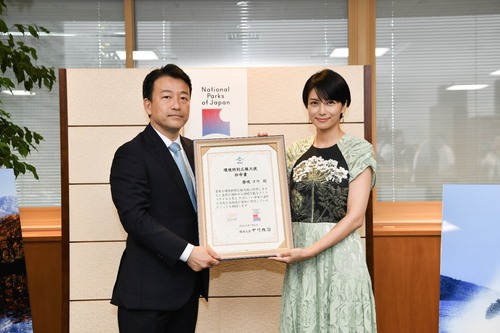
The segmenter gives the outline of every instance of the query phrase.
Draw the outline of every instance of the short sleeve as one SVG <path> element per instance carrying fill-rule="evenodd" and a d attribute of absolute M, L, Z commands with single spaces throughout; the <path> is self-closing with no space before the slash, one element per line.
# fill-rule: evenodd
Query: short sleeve
<path fill-rule="evenodd" d="M 367 141 L 363 139 L 351 136 L 346 134 L 338 144 L 341 151 L 348 165 L 350 177 L 349 182 L 353 180 L 367 168 L 370 167 L 372 170 L 372 177 L 371 188 L 375 187 L 376 179 L 376 161 L 373 146 Z"/>
<path fill-rule="evenodd" d="M 286 161 L 287 173 L 290 177 L 291 170 L 298 159 L 310 148 L 314 141 L 314 137 L 308 137 L 297 141 L 291 144 L 286 150 Z"/>

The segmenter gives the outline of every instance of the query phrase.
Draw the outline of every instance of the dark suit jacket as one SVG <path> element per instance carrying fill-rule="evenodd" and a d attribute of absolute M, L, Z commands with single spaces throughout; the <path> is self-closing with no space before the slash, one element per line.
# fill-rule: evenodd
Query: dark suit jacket
<path fill-rule="evenodd" d="M 185 305 L 196 287 L 202 282 L 200 293 L 206 298 L 208 291 L 208 269 L 196 274 L 188 265 L 179 259 L 188 242 L 198 246 L 198 232 L 197 215 L 190 200 L 188 192 L 176 164 L 167 147 L 153 128 L 149 124 L 142 133 L 116 150 L 111 169 L 110 182 L 113 201 L 117 209 L 122 225 L 128 234 L 125 251 L 122 256 L 116 282 L 114 287 L 111 303 L 130 309 L 159 310 L 175 310 Z M 192 167 L 194 156 L 192 141 L 181 136 L 181 142 Z"/>

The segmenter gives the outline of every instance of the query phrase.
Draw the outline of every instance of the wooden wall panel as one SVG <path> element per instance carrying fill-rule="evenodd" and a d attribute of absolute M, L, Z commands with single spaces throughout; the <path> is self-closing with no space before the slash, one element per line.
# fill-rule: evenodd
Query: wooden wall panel
<path fill-rule="evenodd" d="M 148 124 L 148 118 L 144 111 L 142 99 L 142 82 L 145 76 L 149 73 L 150 69 L 146 68 L 140 69 L 108 69 L 71 69 L 71 74 L 67 79 L 68 109 L 68 126 L 92 126 L 113 125 L 117 124 L 122 125 L 131 125 Z M 116 93 L 110 93 L 110 87 L 116 87 Z"/>
<path fill-rule="evenodd" d="M 109 174 L 112 161 L 115 151 L 120 145 L 136 136 L 142 130 L 144 126 L 137 126 L 135 127 L 69 127 L 68 132 L 69 152 L 69 180 L 70 184 L 81 183 L 109 183 Z"/>
<path fill-rule="evenodd" d="M 308 117 L 302 99 L 302 92 L 305 82 L 311 75 L 326 67 L 297 67 L 289 68 L 248 68 L 248 82 L 256 84 L 249 84 L 248 91 L 249 121 L 249 123 L 275 123 L 279 124 L 300 123 L 308 123 Z M 364 95 L 363 66 L 343 66 L 341 67 L 331 67 L 345 78 L 349 85 L 352 96 L 352 100 L 351 105 L 346 113 L 345 122 L 363 122 L 364 118 Z"/>
<path fill-rule="evenodd" d="M 249 333 L 262 332 L 269 333 L 278 332 L 280 305 L 281 301 L 279 297 L 247 297 L 243 298 L 211 298 L 208 303 L 204 300 L 200 301 L 198 325 L 196 333 L 219 332 L 228 332 Z M 71 303 L 70 312 L 71 333 L 106 332 L 118 332 L 117 320 L 116 319 L 117 308 L 106 301 L 101 301 L 75 302 Z M 254 318 L 254 320 L 247 320 L 250 318 Z"/>
<path fill-rule="evenodd" d="M 116 332 L 116 309 L 109 302 L 126 235 L 121 226 L 109 192 L 109 172 L 114 153 L 119 146 L 132 138 L 143 129 L 148 120 L 142 107 L 141 82 L 150 69 L 69 69 L 65 71 L 67 80 L 67 105 L 67 129 L 61 133 L 67 133 L 68 155 L 68 179 L 62 184 L 68 184 L 68 196 L 63 202 L 69 202 L 67 221 L 63 213 L 63 235 L 67 235 L 68 244 L 64 244 L 69 252 L 68 293 L 69 331 L 74 332 L 103 331 Z M 210 302 L 201 301 L 200 307 L 199 332 L 224 332 L 276 332 L 278 328 L 279 312 L 284 265 L 265 259 L 225 261 L 211 271 Z M 322 67 L 295 67 L 291 68 L 248 68 L 249 135 L 265 132 L 271 135 L 284 135 L 286 145 L 303 138 L 314 134 L 314 128 L 309 124 L 306 110 L 301 100 L 302 87 L 307 78 Z M 347 113 L 343 127 L 345 131 L 360 137 L 365 135 L 363 107 L 365 90 L 363 84 L 365 67 L 361 66 L 333 67 L 345 76 L 353 92 L 353 101 Z M 364 228 L 359 231 L 362 236 L 366 234 Z"/>
<path fill-rule="evenodd" d="M 23 232 L 23 241 L 26 264 L 32 321 L 34 332 L 49 332 L 58 333 L 62 331 L 62 315 L 61 311 L 63 298 L 61 288 L 62 282 L 61 265 L 62 257 L 60 236 L 54 237 L 48 237 L 44 235 L 41 237 L 30 237 L 27 232 Z"/>
<path fill-rule="evenodd" d="M 410 236 L 401 235 L 391 236 L 374 236 L 374 290 L 376 302 L 378 329 L 378 333 L 409 333 L 438 332 L 439 318 L 440 274 L 440 236 L 419 236 L 414 233 Z"/>
<path fill-rule="evenodd" d="M 267 333 L 274 333 L 279 331 L 279 320 L 281 300 L 280 297 L 241 297 L 237 298 L 211 298 L 208 303 L 203 300 L 200 304 L 199 318 L 196 333 L 216 332 L 227 333 L 231 332 L 244 333 L 254 333 L 258 332 Z"/>
<path fill-rule="evenodd" d="M 109 300 L 99 300 L 95 301 L 91 300 L 92 301 L 87 301 L 71 302 L 70 307 L 70 329 L 71 333 L 77 333 L 104 332 L 109 333 L 118 332 L 117 315 L 117 307 L 110 304 Z"/>
<path fill-rule="evenodd" d="M 110 299 L 118 268 L 121 256 L 125 247 L 125 242 L 87 242 L 83 243 L 70 243 L 70 301 L 83 301 L 103 299 Z"/>
<path fill-rule="evenodd" d="M 70 185 L 69 188 L 72 204 L 70 208 L 70 215 L 71 225 L 69 239 L 73 242 L 89 241 L 126 240 L 126 234 L 121 224 L 115 207 L 112 201 L 109 184 L 93 184 L 83 185 L 79 185 Z"/>
<path fill-rule="evenodd" d="M 210 297 L 251 296 L 269 295 L 272 296 L 280 296 L 285 268 L 283 264 L 264 258 L 259 259 L 237 260 L 224 261 L 218 266 L 214 267 L 210 272 L 211 281 L 209 293 Z"/>

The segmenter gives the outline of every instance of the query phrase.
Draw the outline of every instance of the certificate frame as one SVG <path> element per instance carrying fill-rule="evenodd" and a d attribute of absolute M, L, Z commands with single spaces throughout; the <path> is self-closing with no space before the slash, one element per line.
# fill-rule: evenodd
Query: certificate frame
<path fill-rule="evenodd" d="M 282 135 L 258 137 L 205 139 L 194 140 L 195 164 L 200 245 L 210 247 L 220 256 L 221 260 L 270 257 L 289 250 L 293 247 L 290 206 L 285 158 L 284 139 Z"/>

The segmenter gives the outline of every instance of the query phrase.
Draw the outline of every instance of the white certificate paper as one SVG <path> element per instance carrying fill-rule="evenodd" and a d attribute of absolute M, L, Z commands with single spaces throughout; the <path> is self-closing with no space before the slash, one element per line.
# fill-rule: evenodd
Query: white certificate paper
<path fill-rule="evenodd" d="M 292 247 L 290 219 L 282 136 L 257 138 L 209 140 L 195 140 L 195 148 L 200 228 L 200 244 L 211 247 L 224 259 L 271 256 L 288 249 Z"/>

